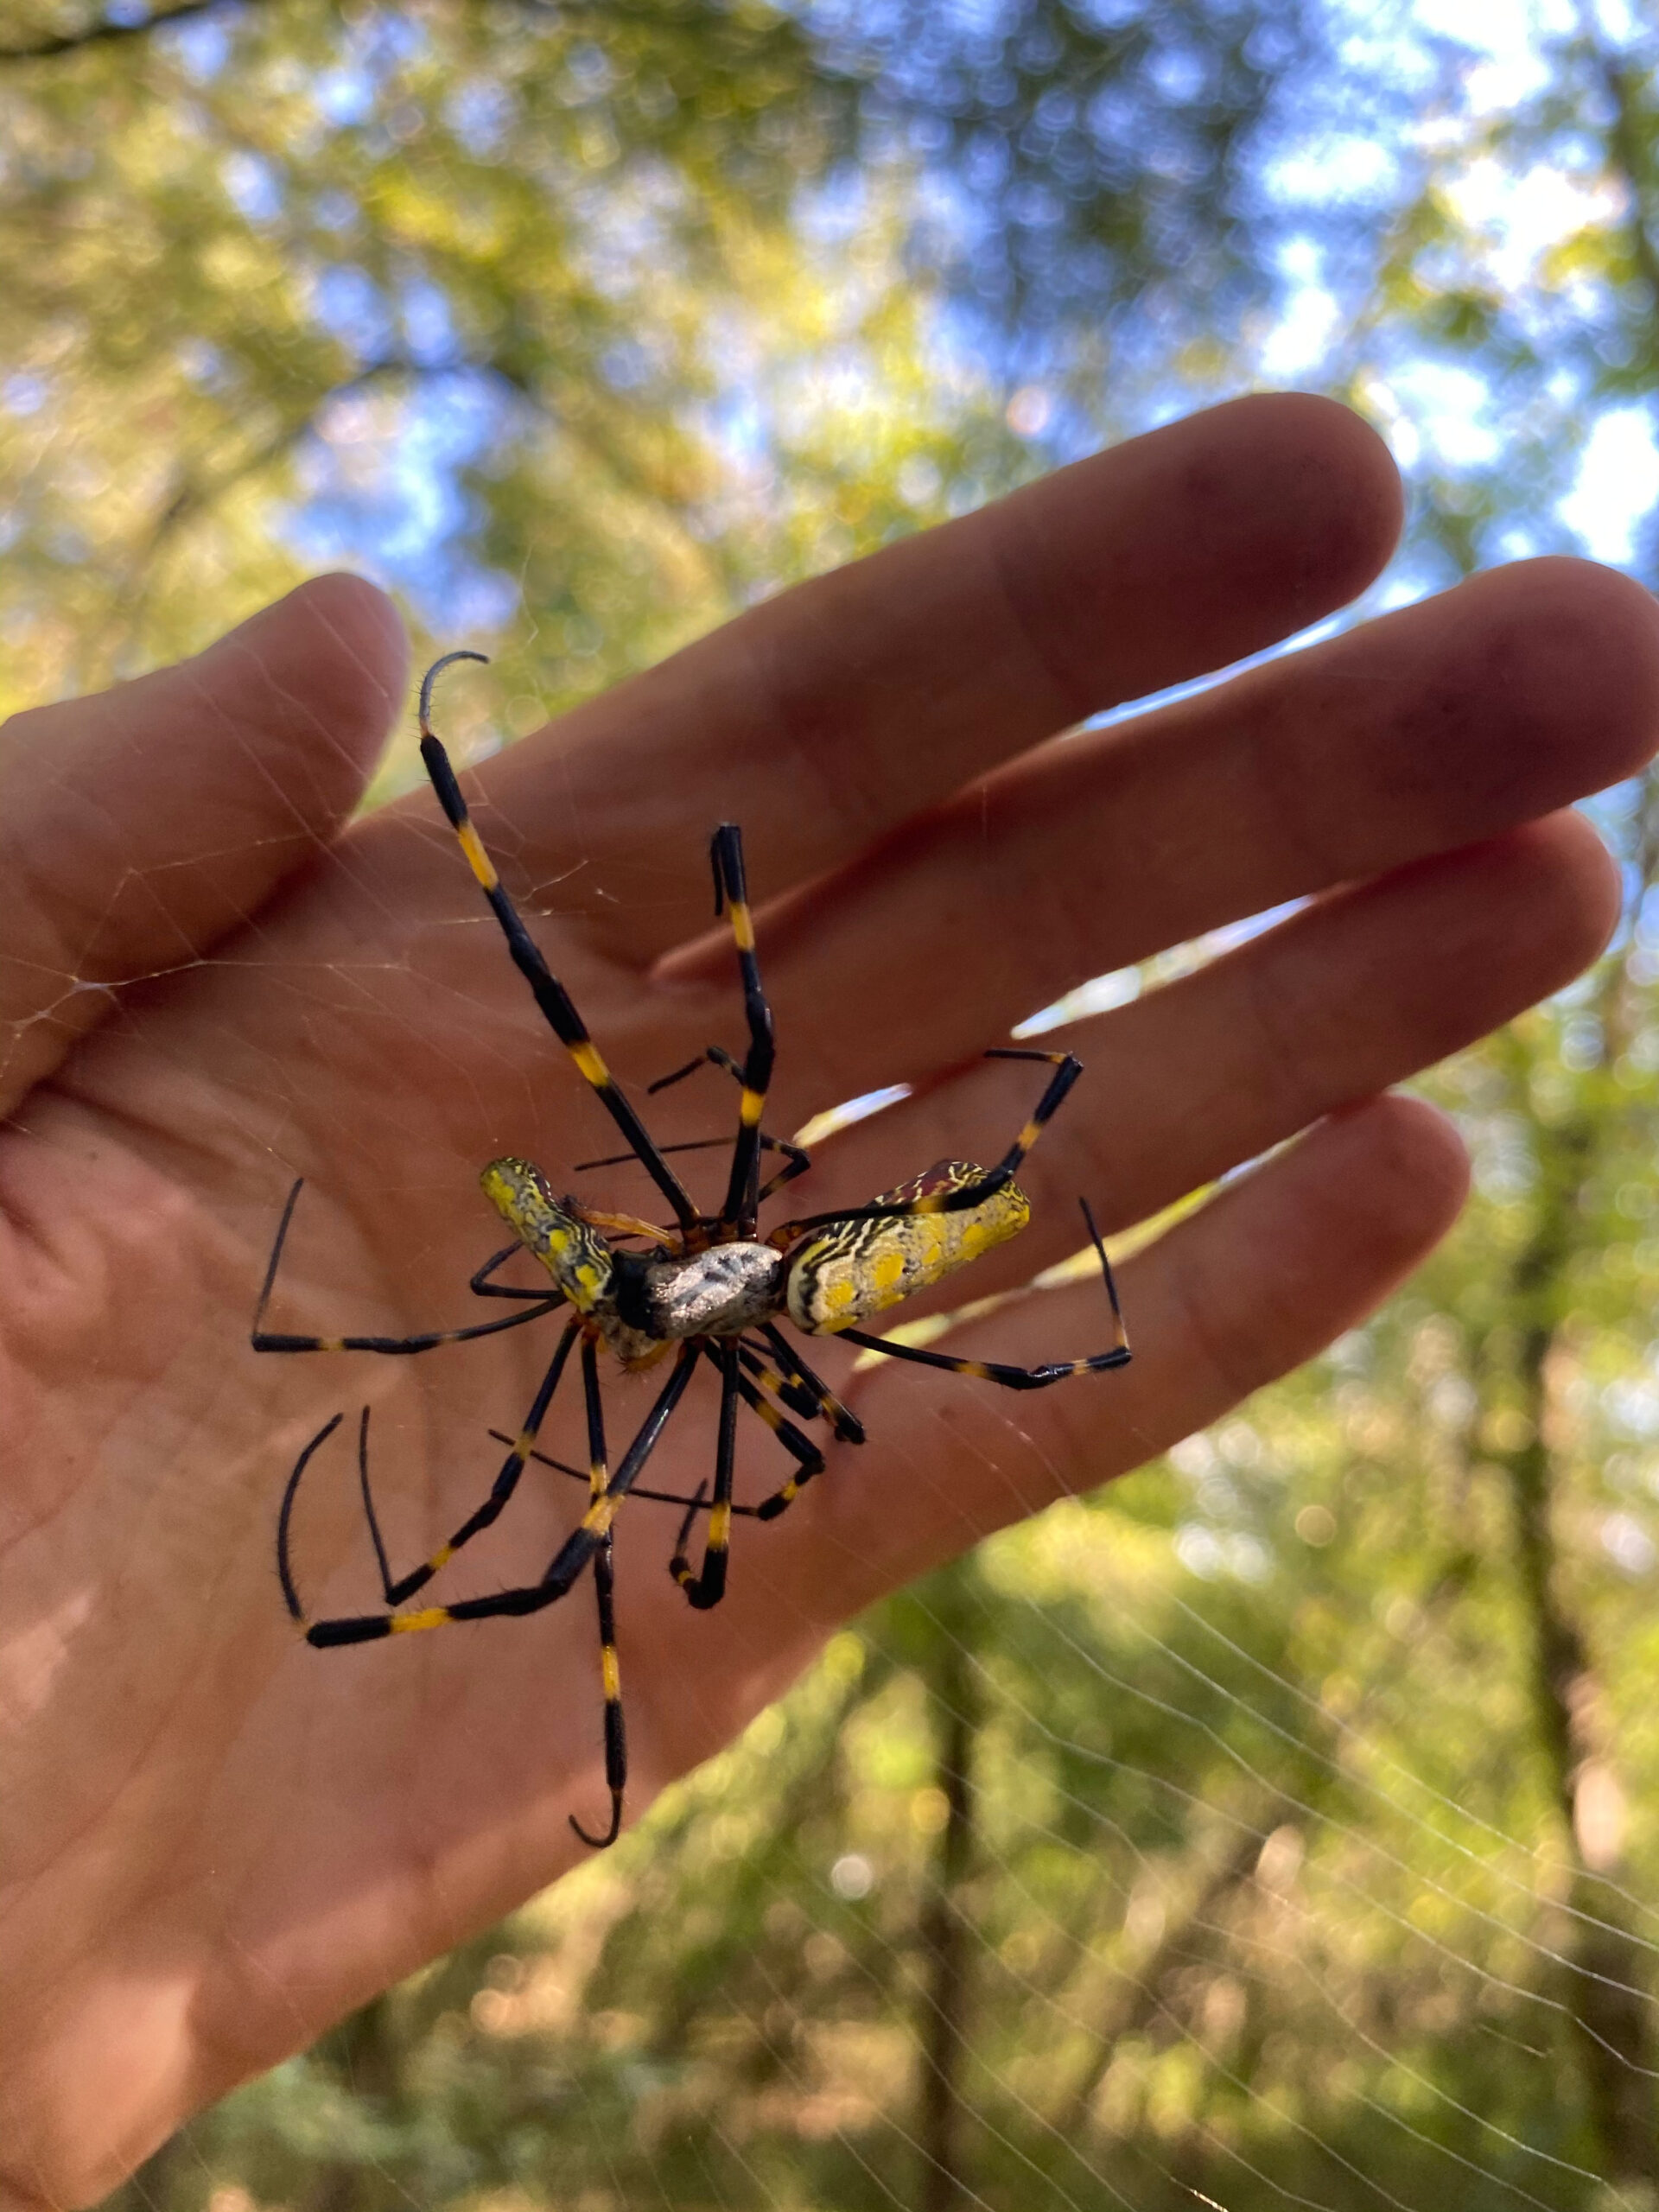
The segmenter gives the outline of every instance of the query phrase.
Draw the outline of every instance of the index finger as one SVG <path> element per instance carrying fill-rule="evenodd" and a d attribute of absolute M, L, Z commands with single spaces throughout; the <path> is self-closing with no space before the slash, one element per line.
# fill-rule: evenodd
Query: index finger
<path fill-rule="evenodd" d="M 642 964 L 709 925 L 707 835 L 723 819 L 742 825 L 758 899 L 843 863 L 899 822 L 1084 716 L 1229 664 L 1313 621 L 1351 599 L 1388 558 L 1400 525 L 1400 485 L 1386 448 L 1357 416 L 1332 402 L 1301 395 L 1263 395 L 1229 404 L 1070 466 L 995 504 L 781 595 L 525 741 L 480 773 L 481 832 L 499 809 L 520 867 L 559 887 L 560 911 L 585 915 L 597 950 Z"/>

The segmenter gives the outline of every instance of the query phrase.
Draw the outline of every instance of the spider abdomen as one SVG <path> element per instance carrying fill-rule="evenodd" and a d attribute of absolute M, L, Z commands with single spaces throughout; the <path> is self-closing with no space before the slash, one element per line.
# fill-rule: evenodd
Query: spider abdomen
<path fill-rule="evenodd" d="M 545 1176 L 533 1163 L 509 1156 L 493 1160 L 480 1174 L 481 1187 L 524 1245 L 544 1265 L 560 1291 L 580 1313 L 591 1314 L 603 1310 L 610 1300 L 616 1255 L 604 1237 L 554 1192 Z"/>
<path fill-rule="evenodd" d="M 825 1226 L 791 1255 L 785 1294 L 790 1319 L 805 1333 L 831 1334 L 903 1302 L 1020 1232 L 1029 1220 L 1029 1201 L 1012 1181 L 975 1206 L 893 1218 L 850 1217 Z M 873 1206 L 901 1205 L 978 1181 L 987 1171 L 969 1162 L 946 1160 L 870 1201 Z"/>

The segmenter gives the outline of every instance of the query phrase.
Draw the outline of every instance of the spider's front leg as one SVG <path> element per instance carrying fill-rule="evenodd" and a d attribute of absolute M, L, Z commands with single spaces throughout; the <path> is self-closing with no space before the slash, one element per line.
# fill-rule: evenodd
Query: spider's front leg
<path fill-rule="evenodd" d="M 728 912 L 738 955 L 750 1041 L 742 1069 L 738 1134 L 734 1147 L 728 1190 L 720 1217 L 721 1224 L 753 1236 L 759 1202 L 760 1132 L 774 1063 L 773 1018 L 760 981 L 751 911 L 748 905 L 741 832 L 734 823 L 724 823 L 715 831 L 711 848 L 716 912 Z"/>
<path fill-rule="evenodd" d="M 694 1230 L 699 1221 L 698 1211 L 616 1083 L 568 993 L 548 966 L 505 889 L 475 830 L 445 747 L 429 726 L 434 680 L 442 670 L 459 661 L 485 662 L 487 656 L 464 650 L 444 655 L 427 671 L 418 696 L 422 757 L 440 804 L 458 840 L 467 863 L 505 937 L 511 957 L 531 990 L 538 1008 L 628 1145 L 669 1203 L 683 1231 Z"/>

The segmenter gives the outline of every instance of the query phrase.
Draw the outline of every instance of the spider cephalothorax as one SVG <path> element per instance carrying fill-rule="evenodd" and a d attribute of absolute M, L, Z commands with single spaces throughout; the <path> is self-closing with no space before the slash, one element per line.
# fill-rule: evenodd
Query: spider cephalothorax
<path fill-rule="evenodd" d="M 825 1466 L 824 1452 L 786 1414 L 824 1422 L 840 1441 L 863 1443 L 863 1427 L 777 1326 L 784 1319 L 806 1337 L 836 1336 L 868 1351 L 1023 1390 L 1122 1365 L 1129 1356 L 1106 1252 L 1085 1203 L 1083 1210 L 1110 1302 L 1115 1340 L 1105 1352 L 1031 1368 L 969 1360 L 867 1334 L 857 1326 L 943 1280 L 1022 1230 L 1031 1209 L 1014 1175 L 1082 1069 L 1071 1056 L 1002 1048 L 988 1056 L 1045 1062 L 1054 1071 L 1029 1120 L 995 1167 L 945 1160 L 860 1205 L 789 1221 L 761 1236 L 761 1206 L 810 1165 L 804 1151 L 762 1131 L 774 1056 L 772 1014 L 760 983 L 739 830 L 721 824 L 712 838 L 715 911 L 729 912 L 743 989 L 749 1046 L 741 1063 L 715 1046 L 651 1087 L 655 1091 L 713 1062 L 741 1084 L 724 1201 L 716 1214 L 699 1211 L 665 1155 L 648 1134 L 535 944 L 474 829 L 448 759 L 429 724 L 433 678 L 453 661 L 484 657 L 459 652 L 434 663 L 420 689 L 422 754 L 441 804 L 544 1016 L 626 1141 L 675 1214 L 672 1230 L 560 1194 L 534 1162 L 503 1156 L 483 1169 L 482 1188 L 515 1236 L 472 1276 L 475 1294 L 515 1301 L 518 1309 L 502 1319 L 401 1338 L 296 1336 L 266 1331 L 264 1320 L 300 1185 L 294 1185 L 278 1228 L 253 1325 L 252 1346 L 258 1352 L 365 1351 L 404 1356 L 509 1330 L 557 1313 L 566 1317 L 556 1351 L 487 1497 L 428 1560 L 394 1578 L 378 1524 L 368 1477 L 368 1408 L 359 1416 L 358 1452 L 362 1497 L 385 1599 L 383 1610 L 307 1623 L 289 1562 L 293 1508 L 306 1466 L 343 1417 L 338 1414 L 308 1445 L 289 1478 L 278 1519 L 277 1563 L 288 1610 L 321 1649 L 461 1622 L 535 1612 L 564 1596 L 591 1562 L 598 1605 L 611 1822 L 602 1837 L 576 1832 L 596 1847 L 615 1840 L 627 1772 L 613 1609 L 613 1522 L 630 1491 L 685 1509 L 670 1569 L 694 1607 L 709 1609 L 723 1596 L 733 1515 L 774 1519 Z M 442 1605 L 401 1610 L 470 1540 L 499 1516 L 531 1458 L 589 1484 L 588 1508 L 537 1582 Z M 639 1477 L 701 1362 L 719 1372 L 721 1397 L 713 1480 L 689 1497 L 638 1488 Z M 654 1403 L 614 1471 L 609 1467 L 600 1385 L 601 1352 L 636 1370 L 672 1358 Z M 735 1432 L 740 1407 L 758 1415 L 795 1464 L 788 1479 L 755 1505 L 734 1503 Z M 538 1452 L 536 1441 L 571 1354 L 580 1345 L 590 1465 L 584 1472 Z M 547 1287 L 523 1290 L 493 1280 L 517 1252 L 528 1251 L 547 1271 Z M 694 1570 L 687 1548 L 698 1517 L 708 1516 L 701 1562 Z M 770 1153 L 785 1163 L 763 1183 L 761 1160 Z"/>

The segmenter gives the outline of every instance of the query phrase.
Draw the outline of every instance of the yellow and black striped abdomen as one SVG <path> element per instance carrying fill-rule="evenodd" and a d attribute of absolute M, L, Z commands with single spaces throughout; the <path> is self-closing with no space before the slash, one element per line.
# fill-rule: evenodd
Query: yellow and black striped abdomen
<path fill-rule="evenodd" d="M 509 1156 L 491 1162 L 480 1177 L 483 1190 L 525 1247 L 541 1261 L 571 1305 L 582 1314 L 593 1314 L 610 1292 L 615 1256 L 602 1236 L 570 1210 L 570 1205 L 557 1196 L 535 1164 Z"/>
<path fill-rule="evenodd" d="M 976 1206 L 905 1217 L 849 1220 L 828 1224 L 810 1236 L 791 1258 L 786 1286 L 789 1318 L 805 1333 L 834 1333 L 901 1303 L 1020 1232 L 1029 1220 L 1029 1201 L 1017 1185 L 1010 1182 Z M 873 1205 L 900 1205 L 944 1190 L 961 1188 L 983 1176 L 987 1171 L 968 1161 L 945 1160 L 870 1201 Z"/>

